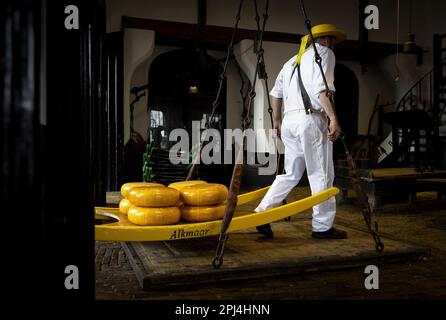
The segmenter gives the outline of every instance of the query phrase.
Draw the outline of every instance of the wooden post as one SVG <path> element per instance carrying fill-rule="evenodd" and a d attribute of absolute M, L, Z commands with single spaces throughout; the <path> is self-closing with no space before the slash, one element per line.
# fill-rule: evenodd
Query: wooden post
<path fill-rule="evenodd" d="M 123 121 L 122 115 L 123 111 L 123 32 L 106 33 L 107 70 L 107 90 L 108 94 L 107 101 L 107 160 L 107 191 L 118 191 L 123 182 L 123 160 L 123 148 L 124 144 Z"/>

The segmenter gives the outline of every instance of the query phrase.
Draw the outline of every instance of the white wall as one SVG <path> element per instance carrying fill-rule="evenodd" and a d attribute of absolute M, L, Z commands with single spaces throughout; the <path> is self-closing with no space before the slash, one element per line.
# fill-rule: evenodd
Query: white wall
<path fill-rule="evenodd" d="M 226 112 L 227 116 L 226 121 L 226 128 L 239 128 L 241 123 L 241 117 L 243 109 L 243 101 L 239 92 L 242 83 L 234 61 L 230 59 L 226 72 L 226 83 L 227 87 L 226 98 Z M 177 47 L 161 46 L 155 46 L 151 55 L 137 67 L 132 76 L 130 88 L 143 86 L 150 81 L 148 74 L 149 69 L 155 58 L 164 53 L 174 50 L 182 49 Z M 147 139 L 147 130 L 148 126 L 147 107 L 148 93 L 146 90 L 146 96 L 142 97 L 135 105 L 134 116 L 134 128 L 142 135 L 144 139 Z M 216 59 L 220 59 L 225 58 L 225 52 L 215 51 L 207 51 L 207 54 Z M 129 98 L 129 104 L 133 99 L 133 94 Z M 125 122 L 130 121 L 125 118 Z"/>
<path fill-rule="evenodd" d="M 180 49 L 175 47 L 161 46 L 154 46 L 154 49 L 151 55 L 144 60 L 135 70 L 132 76 L 130 88 L 136 87 L 140 87 L 147 84 L 149 80 L 148 74 L 149 68 L 155 58 L 164 53 L 173 50 Z M 148 90 L 145 90 L 146 95 L 139 100 L 135 105 L 134 114 L 134 129 L 142 135 L 145 140 L 147 139 L 148 120 L 147 109 L 148 94 Z M 129 96 L 129 103 L 134 100 L 134 95 Z M 124 122 L 128 122 L 127 117 Z"/>
<path fill-rule="evenodd" d="M 107 14 L 107 32 L 112 32 L 121 30 L 121 17 L 124 16 L 173 21 L 189 23 L 196 23 L 197 19 L 197 1 L 193 0 L 165 0 L 161 1 L 153 0 L 106 0 Z"/>
<path fill-rule="evenodd" d="M 227 80 L 226 81 L 227 90 L 226 95 L 226 128 L 231 129 L 240 128 L 241 124 L 241 120 L 243 109 L 243 100 L 240 93 L 242 82 L 238 73 L 237 68 L 235 63 L 232 59 L 228 64 L 226 75 Z M 245 83 L 245 89 L 248 85 L 248 83 Z"/>
<path fill-rule="evenodd" d="M 275 80 L 283 65 L 287 61 L 298 51 L 299 47 L 293 44 L 287 43 L 264 42 L 263 45 L 266 70 L 268 77 L 268 86 L 270 91 L 273 88 Z M 268 93 L 266 89 L 266 85 L 264 81 L 257 78 L 255 87 L 256 97 L 253 104 L 253 129 L 272 129 L 271 120 L 268 111 Z M 252 83 L 254 77 L 257 59 L 253 49 L 253 40 L 242 40 L 234 49 L 237 60 L 243 70 Z M 259 131 L 256 136 L 257 152 L 272 152 L 267 145 L 274 145 L 268 139 L 266 133 Z M 279 142 L 279 151 L 283 153 L 283 145 Z"/>
<path fill-rule="evenodd" d="M 367 73 L 362 74 L 358 61 L 339 61 L 354 71 L 359 81 L 359 112 L 358 121 L 360 134 L 365 134 L 377 92 L 381 95 L 381 102 L 398 101 L 411 85 L 432 68 L 431 58 L 432 52 L 424 53 L 424 64 L 420 67 L 416 67 L 416 56 L 399 54 L 399 81 L 394 81 L 396 74 L 395 61 L 396 57 L 392 55 L 378 62 L 369 64 Z M 121 29 L 121 16 L 126 16 L 191 23 L 197 23 L 197 0 L 165 0 L 161 2 L 152 0 L 107 0 L 107 29 L 110 33 Z M 125 29 L 125 56 L 133 58 L 126 59 L 125 78 L 124 107 L 125 141 L 127 141 L 129 129 L 128 120 L 129 91 L 132 86 L 146 84 L 148 67 L 153 59 L 160 52 L 150 52 L 157 49 L 153 46 L 154 32 L 148 38 L 146 30 Z M 313 24 L 331 22 L 348 33 L 348 39 L 354 40 L 358 39 L 358 7 L 357 0 L 330 1 L 321 0 L 305 1 L 308 13 Z M 446 24 L 443 15 L 446 10 L 446 1 L 436 0 L 414 1 L 412 30 L 416 35 L 416 41 L 427 50 L 432 50 L 432 33 L 446 33 Z M 270 1 L 269 17 L 266 30 L 271 31 L 304 34 L 305 28 L 298 2 L 293 0 Z M 369 40 L 391 43 L 396 41 L 396 9 L 397 0 L 371 0 L 370 4 L 376 4 L 380 11 L 380 29 L 369 31 Z M 290 44 L 266 42 L 264 48 L 270 86 L 271 88 L 282 64 L 298 51 L 298 44 Z M 207 24 L 233 27 L 239 0 L 207 0 Z M 235 68 L 230 66 L 228 72 L 227 106 L 229 110 L 227 120 L 228 127 L 234 127 L 240 122 L 237 118 L 241 110 L 241 99 L 238 91 L 240 84 Z M 270 127 L 266 104 L 265 89 L 259 81 L 256 86 L 257 96 L 254 108 L 254 120 L 258 126 Z M 408 30 L 409 0 L 400 0 L 400 31 L 399 42 L 404 43 Z M 240 28 L 255 29 L 253 1 L 245 1 L 241 15 Z M 135 128 L 146 136 L 145 103 L 142 99 L 135 108 Z M 249 78 L 252 79 L 254 55 L 248 50 L 247 55 L 238 58 Z M 245 40 L 238 45 L 239 53 L 251 45 L 252 41 Z M 258 0 L 259 13 L 262 18 L 265 0 Z M 371 133 L 376 133 L 376 120 Z"/>
<path fill-rule="evenodd" d="M 412 2 L 412 33 L 415 33 L 417 43 L 425 47 L 432 48 L 432 33 L 442 33 L 446 32 L 446 21 L 444 17 L 444 12 L 446 12 L 446 1 L 442 0 L 400 0 L 400 19 L 399 42 L 402 43 L 406 40 L 409 32 L 410 3 Z M 378 6 L 380 14 L 380 30 L 369 31 L 369 40 L 390 43 L 395 43 L 396 39 L 397 23 L 397 0 L 371 0 L 369 4 L 374 4 Z"/>
<path fill-rule="evenodd" d="M 396 56 L 393 56 L 376 63 L 369 63 L 367 73 L 362 73 L 361 67 L 359 62 L 338 60 L 338 63 L 342 64 L 352 70 L 358 80 L 359 86 L 359 99 L 358 134 L 367 134 L 368 122 L 374 108 L 374 104 L 377 94 L 380 94 L 380 104 L 394 102 L 406 88 L 411 81 L 427 69 L 425 65 L 419 68 L 415 68 L 410 74 L 400 73 L 400 81 L 395 83 L 394 79 L 395 75 L 393 64 Z M 283 64 L 299 51 L 299 46 L 287 43 L 264 42 L 266 68 L 269 77 L 268 81 L 270 90 L 272 89 L 276 78 Z M 256 102 L 254 105 L 254 128 L 271 128 L 266 97 L 259 94 L 265 92 L 264 83 L 258 81 L 256 89 L 257 95 Z M 246 50 L 252 46 L 252 40 L 244 40 L 236 46 L 236 55 L 239 51 L 245 53 L 237 58 L 247 74 L 252 75 L 254 72 L 256 60 L 255 54 L 250 50 Z M 402 68 L 410 68 L 416 65 L 415 61 L 416 57 L 407 55 L 401 55 L 399 59 Z M 374 124 L 372 127 L 372 133 L 376 133 L 377 126 L 376 122 L 378 118 L 374 118 Z M 258 137 L 261 143 L 265 143 L 265 137 Z M 336 106 L 340 108 L 343 106 Z"/>
<path fill-rule="evenodd" d="M 150 0 L 106 0 L 107 14 L 107 32 L 119 31 L 121 27 L 121 17 L 126 16 L 153 19 L 191 23 L 197 23 L 197 0 L 166 0 L 162 1 Z M 307 1 L 305 3 L 307 12 L 313 24 L 325 23 L 329 22 L 335 24 L 341 29 L 348 31 L 348 39 L 358 40 L 358 0 L 341 0 L 337 1 L 321 0 Z M 434 30 L 441 33 L 446 32 L 446 25 L 444 17 L 446 10 L 446 1 L 440 0 L 412 0 L 413 5 L 412 12 L 412 30 L 417 36 L 417 42 L 425 46 L 431 46 L 431 35 Z M 270 0 L 267 27 L 268 31 L 284 32 L 302 34 L 306 31 L 298 1 L 292 0 Z M 396 36 L 397 0 L 369 0 L 370 4 L 375 5 L 379 8 L 380 18 L 380 29 L 369 31 L 370 41 L 376 41 L 394 43 Z M 234 26 L 239 0 L 207 0 L 207 24 L 230 27 Z M 241 14 L 240 28 L 255 29 L 253 1 L 245 1 Z M 409 0 L 400 0 L 400 42 L 404 42 L 409 26 Z M 262 17 L 266 0 L 257 0 L 260 17 Z"/>
<path fill-rule="evenodd" d="M 124 99 L 123 107 L 124 109 L 123 113 L 124 119 L 124 143 L 126 143 L 130 136 L 130 108 L 129 108 L 131 99 L 134 100 L 130 96 L 130 90 L 133 86 L 132 83 L 132 79 L 135 72 L 141 64 L 145 63 L 147 59 L 149 59 L 152 54 L 155 47 L 155 35 L 154 31 L 149 30 L 127 29 L 124 34 L 124 91 L 123 95 Z"/>

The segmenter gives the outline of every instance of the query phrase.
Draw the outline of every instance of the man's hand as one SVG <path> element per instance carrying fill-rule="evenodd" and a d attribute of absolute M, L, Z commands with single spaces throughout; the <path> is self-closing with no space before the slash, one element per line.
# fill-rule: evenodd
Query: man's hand
<path fill-rule="evenodd" d="M 276 134 L 278 138 L 281 138 L 281 132 L 282 112 L 282 98 L 278 98 L 273 96 L 271 96 L 271 101 L 273 112 L 273 129 L 276 130 Z"/>
<path fill-rule="evenodd" d="M 338 139 L 342 131 L 339 124 L 336 119 L 334 120 L 330 120 L 328 137 L 331 142 L 333 142 Z"/>
<path fill-rule="evenodd" d="M 276 130 L 276 134 L 278 138 L 281 138 L 281 123 L 279 122 L 274 122 L 273 129 Z"/>
<path fill-rule="evenodd" d="M 320 101 L 328 118 L 330 119 L 328 138 L 331 142 L 332 142 L 338 139 L 342 132 L 338 120 L 337 122 L 336 114 L 334 110 L 333 105 L 331 101 L 328 96 L 324 93 L 323 95 L 322 92 L 319 96 Z"/>

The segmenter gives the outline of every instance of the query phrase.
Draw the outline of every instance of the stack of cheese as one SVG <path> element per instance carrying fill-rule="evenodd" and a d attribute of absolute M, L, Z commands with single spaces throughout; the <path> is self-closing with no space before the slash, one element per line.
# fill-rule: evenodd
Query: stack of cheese
<path fill-rule="evenodd" d="M 121 188 L 121 193 L 125 198 L 120 202 L 119 207 L 121 213 L 128 215 L 128 220 L 134 224 L 150 226 L 175 224 L 179 222 L 181 215 L 179 207 L 180 194 L 178 190 L 164 186 L 165 185 L 154 183 L 126 183 Z"/>
<path fill-rule="evenodd" d="M 190 181 L 186 181 L 173 183 L 168 186 L 175 189 L 180 192 L 180 198 L 183 205 L 180 207 L 181 211 L 181 218 L 186 221 L 193 222 L 200 222 L 211 221 L 221 219 L 224 215 L 228 190 L 225 185 L 213 183 L 206 183 L 205 181 L 197 180 Z"/>

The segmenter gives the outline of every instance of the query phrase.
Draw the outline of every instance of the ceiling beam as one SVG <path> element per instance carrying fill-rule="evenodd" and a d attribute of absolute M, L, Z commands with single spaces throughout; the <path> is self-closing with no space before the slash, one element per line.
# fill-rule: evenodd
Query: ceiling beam
<path fill-rule="evenodd" d="M 122 16 L 122 31 L 126 28 L 131 28 L 151 30 L 155 30 L 155 43 L 159 45 L 186 47 L 194 48 L 200 39 L 203 45 L 208 49 L 215 50 L 226 50 L 232 35 L 233 28 L 220 26 L 206 25 L 201 31 L 197 24 L 131 17 Z M 389 55 L 396 53 L 396 45 L 391 43 L 371 42 L 367 42 L 367 52 L 361 50 L 362 45 L 358 40 L 346 40 L 335 47 L 336 55 L 338 60 L 371 61 L 377 61 Z M 265 30 L 263 40 L 266 41 L 299 44 L 301 39 L 302 35 L 298 34 L 266 31 Z M 254 40 L 257 30 L 251 29 L 239 29 L 233 42 L 236 43 L 244 39 L 250 39 Z M 401 44 L 401 50 L 402 51 L 403 45 Z"/>
<path fill-rule="evenodd" d="M 156 41 L 165 42 L 181 40 L 192 41 L 199 38 L 199 29 L 196 24 L 150 19 L 128 17 L 122 16 L 122 28 L 131 28 L 153 30 L 156 32 Z M 208 44 L 218 47 L 223 50 L 225 50 L 232 36 L 233 28 L 217 26 L 206 25 L 201 35 L 203 40 Z M 270 41 L 292 43 L 299 44 L 302 36 L 297 34 L 273 32 L 265 31 L 263 41 Z M 252 29 L 239 29 L 234 39 L 235 43 L 243 39 L 254 39 L 256 30 Z"/>

